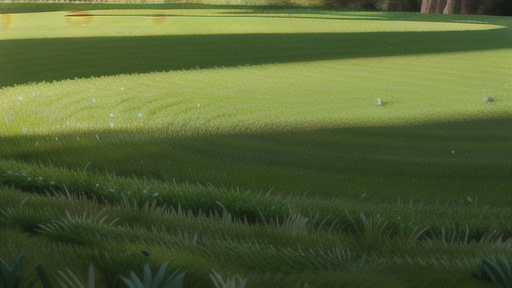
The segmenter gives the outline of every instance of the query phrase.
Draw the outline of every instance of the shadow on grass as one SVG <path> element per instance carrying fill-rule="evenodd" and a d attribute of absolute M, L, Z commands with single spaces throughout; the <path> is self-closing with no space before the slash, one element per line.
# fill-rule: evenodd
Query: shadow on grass
<path fill-rule="evenodd" d="M 328 128 L 305 131 L 264 131 L 252 133 L 217 133 L 209 131 L 192 136 L 185 137 L 173 132 L 173 127 L 164 127 L 147 130 L 110 130 L 81 132 L 40 136 L 28 135 L 1 138 L 1 159 L 14 159 L 30 163 L 40 163 L 82 171 L 89 162 L 88 171 L 102 173 L 108 172 L 120 176 L 137 176 L 169 181 L 209 184 L 220 187 L 247 189 L 266 192 L 273 187 L 275 192 L 307 192 L 310 196 L 321 197 L 339 196 L 359 199 L 364 194 L 367 200 L 384 201 L 412 198 L 432 203 L 441 198 L 441 203 L 456 203 L 462 199 L 478 197 L 480 205 L 492 205 L 498 207 L 512 207 L 512 162 L 512 144 L 511 116 L 506 118 L 403 126 Z"/>
<path fill-rule="evenodd" d="M 495 29 L 482 31 L 407 32 L 333 33 L 259 34 L 186 35 L 166 36 L 102 37 L 5 40 L 1 40 L 0 59 L 0 86 L 5 87 L 32 82 L 36 82 L 126 74 L 209 68 L 313 61 L 429 54 L 476 51 L 511 48 L 509 29 Z"/>
<path fill-rule="evenodd" d="M 158 3 L 152 4 L 127 4 L 91 3 L 33 3 L 0 3 L 0 13 L 4 14 L 11 13 L 30 13 L 43 12 L 66 11 L 101 10 L 115 10 L 119 9 L 128 10 L 151 9 L 159 10 L 176 9 L 253 9 L 257 6 L 245 5 L 223 5 L 191 3 L 168 3 L 162 4 Z M 259 6 L 256 8 L 265 9 L 276 8 L 276 6 L 271 6 L 267 7 L 263 6 Z"/>

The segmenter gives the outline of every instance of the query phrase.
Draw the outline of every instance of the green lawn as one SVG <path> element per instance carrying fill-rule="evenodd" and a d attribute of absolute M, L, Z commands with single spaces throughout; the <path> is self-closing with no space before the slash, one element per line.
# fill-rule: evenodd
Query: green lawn
<path fill-rule="evenodd" d="M 450 283 L 454 287 L 487 287 L 487 282 L 472 277 L 481 257 L 511 252 L 510 241 L 463 245 L 473 239 L 479 240 L 495 229 L 507 238 L 512 236 L 512 143 L 512 68 L 511 19 L 504 17 L 309 10 L 305 9 L 272 10 L 253 7 L 167 6 L 152 10 L 150 5 L 137 10 L 91 10 L 88 18 L 66 18 L 66 11 L 3 14 L 0 38 L 0 65 L 1 105 L 0 140 L 2 201 L 4 232 L 17 238 L 19 247 L 33 263 L 52 251 L 66 264 L 48 270 L 55 272 L 67 266 L 86 271 L 89 260 L 107 270 L 116 265 L 94 258 L 94 249 L 111 252 L 150 250 L 152 271 L 171 258 L 190 271 L 183 287 L 213 287 L 207 272 L 213 268 L 230 276 L 236 273 L 250 277 L 246 287 L 291 287 L 309 282 L 324 287 L 340 285 L 370 287 L 428 287 Z M 102 206 L 119 220 L 117 228 L 91 227 L 78 223 L 73 237 L 98 233 L 98 240 L 73 240 L 64 232 L 40 232 L 37 228 L 65 215 L 66 210 L 82 215 L 86 206 L 98 212 Z M 327 249 L 343 246 L 375 257 L 386 265 L 381 271 L 370 265 L 331 269 L 331 259 L 270 252 L 276 247 L 297 246 Z M 123 197 L 143 203 L 153 199 L 159 204 L 192 210 L 198 221 L 180 225 L 180 219 L 126 207 Z M 177 253 L 165 245 L 149 223 L 169 229 L 169 235 L 186 231 L 199 234 L 202 245 L 190 247 Z M 203 219 L 199 211 L 223 211 L 216 200 L 223 204 L 232 217 L 247 218 L 252 227 L 243 229 L 220 218 Z M 97 198 L 100 203 L 65 206 L 63 200 L 45 194 L 68 190 L 73 194 Z M 148 259 L 140 255 L 128 261 L 131 265 L 99 275 L 98 282 L 114 285 L 108 277 L 142 267 Z M 81 245 L 84 261 L 73 263 L 61 242 Z M 52 244 L 41 250 L 30 248 L 28 234 Z M 288 219 L 286 231 L 265 226 L 277 217 Z M 367 225 L 361 211 L 379 227 L 382 216 L 388 223 L 382 233 Z M 249 249 L 251 236 L 263 241 L 268 253 Z M 459 238 L 446 247 L 439 238 L 446 233 L 459 233 Z M 0 241 L 0 253 L 5 260 L 17 258 L 7 252 L 10 241 Z M 268 280 L 265 271 L 279 271 L 283 278 Z M 304 225 L 290 220 L 298 214 L 309 219 Z M 54 208 L 45 210 L 31 203 L 54 203 Z M 200 225 L 199 221 L 213 221 L 216 231 Z M 448 255 L 445 266 L 434 264 L 441 255 Z M 413 237 L 425 226 L 423 242 Z M 411 253 L 420 260 L 399 262 Z M 24 197 L 29 197 L 26 210 L 19 206 Z M 147 232 L 137 230 L 134 225 L 146 226 Z M 113 238 L 124 248 L 113 248 Z M 491 96 L 495 101 L 485 103 L 484 96 Z M 2 4 L 0 11 L 8 11 L 9 4 Z M 118 254 L 115 261 L 126 261 Z"/>

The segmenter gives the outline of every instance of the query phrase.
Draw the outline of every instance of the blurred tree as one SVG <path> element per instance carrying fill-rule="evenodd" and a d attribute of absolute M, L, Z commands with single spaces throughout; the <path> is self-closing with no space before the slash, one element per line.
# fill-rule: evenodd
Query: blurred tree
<path fill-rule="evenodd" d="M 469 4 L 469 0 L 462 0 L 461 6 L 461 10 L 460 14 L 469 14 L 469 9 L 470 5 Z"/>
<path fill-rule="evenodd" d="M 453 14 L 454 7 L 456 2 L 455 0 L 448 0 L 446 5 L 443 11 L 443 14 Z"/>
<path fill-rule="evenodd" d="M 442 8 L 441 2 L 443 1 L 439 0 L 436 0 L 436 5 L 435 14 L 441 14 L 441 6 Z"/>
<path fill-rule="evenodd" d="M 421 13 L 428 14 L 429 12 L 432 0 L 422 0 Z"/>
<path fill-rule="evenodd" d="M 486 12 L 485 11 L 492 7 L 495 1 L 496 0 L 484 0 L 484 1 L 480 7 L 478 9 L 477 14 L 482 15 Z"/>

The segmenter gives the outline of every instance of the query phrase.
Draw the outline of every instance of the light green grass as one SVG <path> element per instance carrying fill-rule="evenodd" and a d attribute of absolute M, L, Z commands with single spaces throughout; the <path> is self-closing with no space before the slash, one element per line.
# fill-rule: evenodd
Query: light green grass
<path fill-rule="evenodd" d="M 488 287 L 488 283 L 471 277 L 483 257 L 511 252 L 510 243 L 489 235 L 494 229 L 506 239 L 511 236 L 511 119 L 510 19 L 497 17 L 420 15 L 404 13 L 358 13 L 305 10 L 218 9 L 188 10 L 181 7 L 173 10 L 94 11 L 92 21 L 67 24 L 64 12 L 12 14 L 11 25 L 0 34 L 1 121 L 0 126 L 2 222 L 10 236 L 1 242 L 2 257 L 13 261 L 15 251 L 25 251 L 29 265 L 54 255 L 63 262 L 48 271 L 54 274 L 66 266 L 85 273 L 90 261 L 98 265 L 100 283 L 112 288 L 114 275 L 135 270 L 139 275 L 146 260 L 153 271 L 170 258 L 187 270 L 186 287 L 214 287 L 207 275 L 212 267 L 226 275 L 250 276 L 247 287 L 287 287 L 315 283 L 318 287 L 347 286 L 379 287 L 380 282 L 394 287 L 469 286 Z M 111 220 L 120 218 L 114 228 L 78 221 L 52 231 L 36 230 L 69 215 L 95 214 L 104 207 Z M 348 247 L 356 256 L 353 261 L 299 252 L 307 247 L 321 254 Z M 96 198 L 100 203 L 52 197 L 53 191 Z M 191 213 L 166 215 L 161 205 L 179 207 Z M 228 218 L 200 216 L 199 211 L 231 214 Z M 154 208 L 134 209 L 130 203 L 142 204 L 154 200 Z M 376 256 L 366 264 L 357 264 L 364 253 Z M 149 16 L 156 13 L 169 15 L 161 23 Z M 199 245 L 191 243 L 194 233 L 199 234 Z M 496 100 L 487 104 L 482 100 L 487 94 Z M 152 258 L 145 258 L 139 250 L 149 251 Z M 25 197 L 30 197 L 24 208 L 19 206 Z M 385 105 L 376 105 L 379 97 Z"/>

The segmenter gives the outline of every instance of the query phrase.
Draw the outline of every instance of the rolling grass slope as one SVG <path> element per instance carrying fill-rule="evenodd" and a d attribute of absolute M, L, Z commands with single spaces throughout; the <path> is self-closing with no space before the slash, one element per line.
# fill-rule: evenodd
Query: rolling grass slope
<path fill-rule="evenodd" d="M 65 12 L 12 14 L 9 26 L 0 35 L 1 122 L 0 127 L 1 183 L 3 232 L 17 241 L 17 250 L 29 251 L 31 264 L 56 252 L 63 266 L 50 269 L 54 273 L 66 266 L 85 271 L 89 260 L 100 266 L 100 282 L 111 288 L 115 273 L 127 274 L 150 260 L 153 272 L 164 260 L 173 259 L 190 271 L 186 286 L 210 287 L 208 269 L 251 276 L 249 287 L 284 287 L 309 282 L 324 287 L 344 285 L 374 287 L 387 283 L 394 287 L 429 287 L 436 285 L 487 287 L 470 276 L 478 265 L 479 257 L 510 252 L 510 243 L 486 239 L 493 229 L 511 237 L 512 116 L 510 19 L 497 17 L 419 15 L 403 13 L 330 12 L 306 10 L 248 10 L 240 9 L 94 11 L 89 19 L 66 19 Z M 103 208 L 119 223 L 112 228 L 71 220 L 72 230 L 37 231 L 54 220 L 88 212 L 95 215 Z M 367 265 L 303 253 L 300 247 L 333 251 L 348 248 L 359 256 L 375 254 Z M 90 200 L 46 196 L 51 190 L 76 196 L 84 193 Z M 229 213 L 229 219 L 217 216 L 208 220 L 199 211 Z M 163 204 L 177 209 L 178 203 L 188 214 L 160 211 Z M 153 199 L 158 208 L 133 208 Z M 2 257 L 13 242 L 1 241 Z M 199 234 L 197 244 L 182 233 Z M 68 253 L 79 253 L 81 261 L 73 262 Z M 449 237 L 454 235 L 450 244 L 445 244 L 445 228 Z M 99 258 L 96 248 L 112 256 Z M 484 95 L 493 96 L 494 102 L 484 103 Z M 154 256 L 147 258 L 140 254 L 141 248 Z M 249 224 L 237 223 L 246 217 Z"/>

